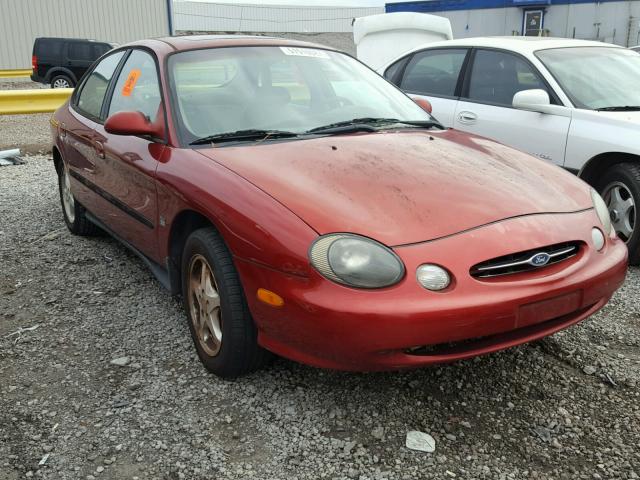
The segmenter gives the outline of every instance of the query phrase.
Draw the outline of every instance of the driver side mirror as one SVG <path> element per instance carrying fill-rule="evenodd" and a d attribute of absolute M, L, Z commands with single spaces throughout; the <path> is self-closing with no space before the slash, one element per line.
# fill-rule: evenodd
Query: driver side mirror
<path fill-rule="evenodd" d="M 418 105 L 425 111 L 430 114 L 432 113 L 432 104 L 427 100 L 422 98 L 414 97 L 413 96 L 413 101 Z"/>
<path fill-rule="evenodd" d="M 512 102 L 513 107 L 518 109 L 544 113 L 549 113 L 549 108 L 551 105 L 550 99 L 548 94 L 545 90 L 539 89 L 530 89 L 517 92 L 514 96 Z"/>
<path fill-rule="evenodd" d="M 117 135 L 145 136 L 160 137 L 163 135 L 158 126 L 148 120 L 145 115 L 138 111 L 121 111 L 108 117 L 104 125 L 105 131 L 112 134 Z"/>

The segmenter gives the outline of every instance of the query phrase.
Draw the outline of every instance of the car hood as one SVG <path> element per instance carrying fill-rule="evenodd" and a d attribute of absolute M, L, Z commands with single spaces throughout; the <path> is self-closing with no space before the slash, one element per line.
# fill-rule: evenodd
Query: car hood
<path fill-rule="evenodd" d="M 370 237 L 391 246 L 431 240 L 511 217 L 532 214 L 578 211 L 592 206 L 588 186 L 560 168 L 490 140 L 454 131 L 406 130 L 345 135 L 295 141 L 206 148 L 198 151 L 220 163 L 263 190 L 288 208 L 319 233 L 350 232 Z"/>
<path fill-rule="evenodd" d="M 592 112 L 592 113 L 600 118 L 605 119 L 613 123 L 629 123 L 637 125 L 640 125 L 640 111 L 631 111 L 609 112 L 605 111 L 599 112 Z"/>

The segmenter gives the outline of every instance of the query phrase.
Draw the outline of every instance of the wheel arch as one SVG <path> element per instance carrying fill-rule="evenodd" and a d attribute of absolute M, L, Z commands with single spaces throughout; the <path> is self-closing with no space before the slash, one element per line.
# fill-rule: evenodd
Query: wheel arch
<path fill-rule="evenodd" d="M 77 79 L 71 70 L 67 69 L 63 67 L 54 67 L 49 70 L 46 75 L 45 79 L 46 83 L 50 83 L 53 78 L 58 75 L 63 75 L 68 77 L 75 83 L 73 84 L 77 84 Z"/>
<path fill-rule="evenodd" d="M 186 241 L 193 231 L 201 228 L 210 227 L 214 227 L 220 234 L 220 231 L 212 220 L 206 216 L 194 210 L 186 209 L 178 213 L 174 218 L 171 224 L 168 239 L 167 264 L 171 285 L 171 293 L 175 295 L 181 293 L 181 260 L 182 254 Z"/>
<path fill-rule="evenodd" d="M 604 173 L 607 169 L 614 165 L 621 163 L 640 163 L 640 156 L 638 155 L 622 152 L 605 152 L 597 155 L 588 160 L 578 173 L 579 178 L 595 187 L 598 180 Z"/>
<path fill-rule="evenodd" d="M 58 175 L 59 173 L 60 175 L 61 169 L 63 166 L 63 160 L 62 155 L 60 151 L 56 145 L 53 145 L 52 150 L 52 154 L 53 158 L 54 166 Z"/>

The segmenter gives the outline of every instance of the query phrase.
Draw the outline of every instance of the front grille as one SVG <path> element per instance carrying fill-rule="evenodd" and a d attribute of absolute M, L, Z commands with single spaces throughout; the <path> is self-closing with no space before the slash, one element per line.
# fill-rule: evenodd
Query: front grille
<path fill-rule="evenodd" d="M 475 278 L 486 278 L 512 274 L 536 270 L 564 261 L 578 254 L 579 250 L 579 242 L 565 242 L 562 243 L 515 253 L 499 257 L 474 265 L 470 270 L 470 274 Z M 549 258 L 546 263 L 536 265 L 535 259 L 542 255 L 543 258 Z"/>

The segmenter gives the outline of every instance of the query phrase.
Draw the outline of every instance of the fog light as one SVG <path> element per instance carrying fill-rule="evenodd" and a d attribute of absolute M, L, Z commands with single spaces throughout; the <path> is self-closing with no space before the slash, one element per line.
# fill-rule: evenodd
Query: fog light
<path fill-rule="evenodd" d="M 605 244 L 605 240 L 604 235 L 600 229 L 594 227 L 592 230 L 592 239 L 594 247 L 599 251 L 603 248 Z"/>
<path fill-rule="evenodd" d="M 424 264 L 417 268 L 416 276 L 418 283 L 426 289 L 433 291 L 443 290 L 449 286 L 451 281 L 449 273 L 441 267 L 431 264 Z"/>

